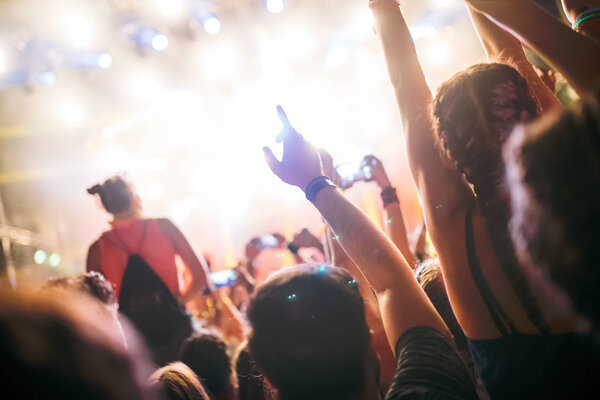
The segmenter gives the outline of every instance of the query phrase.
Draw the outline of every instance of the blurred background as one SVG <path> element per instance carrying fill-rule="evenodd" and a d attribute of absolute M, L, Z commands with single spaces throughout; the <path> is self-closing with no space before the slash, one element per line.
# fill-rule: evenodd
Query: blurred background
<path fill-rule="evenodd" d="M 3 246 L 0 264 L 13 264 L 13 279 L 40 279 L 84 271 L 88 246 L 109 226 L 109 216 L 84 189 L 124 170 L 140 192 L 146 216 L 171 217 L 200 252 L 209 254 L 215 269 L 234 266 L 250 237 L 277 231 L 289 237 L 305 226 L 318 233 L 322 221 L 300 191 L 279 182 L 264 163 L 261 148 L 267 144 L 280 151 L 274 139 L 281 129 L 275 110 L 277 104 L 283 105 L 295 127 L 310 141 L 329 150 L 337 164 L 359 161 L 370 152 L 381 158 L 398 190 L 409 230 L 420 222 L 418 199 L 407 167 L 401 136 L 401 125 L 366 0 L 0 0 L 0 236 Z M 432 90 L 456 72 L 485 59 L 462 0 L 405 0 L 402 6 Z M 380 198 L 375 184 L 358 183 L 348 192 L 375 220 L 380 220 Z M 558 16 L 555 0 L 541 2 Z"/>

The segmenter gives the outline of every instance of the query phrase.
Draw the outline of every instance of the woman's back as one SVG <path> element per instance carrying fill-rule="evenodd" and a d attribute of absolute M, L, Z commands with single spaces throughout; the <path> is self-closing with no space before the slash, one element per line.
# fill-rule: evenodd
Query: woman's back
<path fill-rule="evenodd" d="M 99 244 L 102 270 L 108 280 L 112 282 L 115 288 L 115 295 L 119 298 L 122 279 L 128 262 L 129 256 L 133 254 L 139 254 L 155 273 L 159 276 L 173 294 L 177 296 L 180 294 L 177 267 L 177 255 L 173 243 L 173 239 L 169 237 L 161 227 L 161 219 L 141 218 L 133 218 L 116 223 L 111 230 L 104 232 L 99 239 Z"/>

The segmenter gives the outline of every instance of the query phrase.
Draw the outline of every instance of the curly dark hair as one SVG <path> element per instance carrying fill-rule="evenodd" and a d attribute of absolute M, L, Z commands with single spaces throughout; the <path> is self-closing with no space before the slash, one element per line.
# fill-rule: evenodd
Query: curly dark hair
<path fill-rule="evenodd" d="M 75 291 L 87 294 L 99 300 L 106 305 L 112 305 L 116 304 L 115 296 L 112 285 L 105 278 L 101 273 L 93 271 L 70 277 L 63 277 L 50 279 L 42 286 L 41 290 L 56 288 Z"/>
<path fill-rule="evenodd" d="M 600 269 L 597 265 L 597 252 L 600 247 L 600 109 L 597 102 L 588 102 L 570 111 L 548 117 L 528 126 L 517 129 L 505 151 L 507 173 L 513 209 L 513 217 L 511 221 L 512 235 L 521 260 L 526 267 L 542 270 L 554 283 L 566 292 L 574 306 L 591 320 L 596 326 L 600 326 Z"/>
<path fill-rule="evenodd" d="M 490 63 L 474 65 L 457 74 L 440 86 L 434 101 L 433 111 L 437 134 L 447 158 L 465 177 L 471 183 L 481 210 L 485 218 L 487 228 L 499 265 L 511 283 L 530 319 L 541 333 L 546 333 L 549 329 L 521 270 L 513 248 L 508 229 L 510 214 L 509 203 L 505 200 L 504 177 L 504 163 L 502 157 L 502 148 L 517 123 L 531 121 L 537 115 L 537 105 L 530 93 L 525 79 L 513 68 L 504 64 Z"/>
<path fill-rule="evenodd" d="M 248 316 L 253 330 L 249 338 L 249 350 L 263 373 L 277 389 L 281 399 L 289 400 L 304 399 L 344 399 L 356 396 L 364 391 L 365 379 L 365 364 L 370 335 L 365 316 L 364 304 L 356 282 L 346 271 L 340 268 L 320 264 L 304 264 L 282 270 L 258 288 L 250 304 Z"/>

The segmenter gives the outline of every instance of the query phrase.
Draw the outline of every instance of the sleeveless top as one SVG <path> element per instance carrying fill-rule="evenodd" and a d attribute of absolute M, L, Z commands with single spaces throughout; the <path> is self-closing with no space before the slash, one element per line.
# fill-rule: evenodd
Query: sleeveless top
<path fill-rule="evenodd" d="M 475 249 L 472 220 L 472 209 L 466 213 L 465 228 L 467 257 L 470 271 L 482 299 L 491 317 L 501 334 L 500 338 L 479 340 L 467 338 L 470 349 L 481 379 L 491 399 L 521 399 L 542 398 L 546 399 L 585 398 L 587 394 L 596 392 L 596 381 L 600 376 L 600 338 L 592 333 L 571 332 L 567 333 L 541 335 L 519 333 L 496 299 L 485 281 Z"/>
<path fill-rule="evenodd" d="M 166 285 L 173 294 L 177 296 L 180 294 L 176 260 L 177 254 L 171 241 L 161 229 L 158 219 L 138 218 L 133 218 L 116 223 L 111 230 L 103 233 L 99 239 L 102 264 L 102 270 L 107 280 L 112 283 L 117 299 L 119 298 L 122 280 L 127 264 L 130 253 L 128 248 L 141 256 Z M 127 250 L 122 244 L 126 244 Z"/>

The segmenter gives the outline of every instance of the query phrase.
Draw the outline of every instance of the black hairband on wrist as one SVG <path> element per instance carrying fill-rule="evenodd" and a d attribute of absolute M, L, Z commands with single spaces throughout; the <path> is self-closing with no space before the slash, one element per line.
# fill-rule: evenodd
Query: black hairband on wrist
<path fill-rule="evenodd" d="M 389 204 L 395 203 L 399 203 L 399 200 L 397 196 L 396 189 L 396 188 L 389 186 L 388 186 L 381 191 L 381 196 L 384 207 Z"/>
<path fill-rule="evenodd" d="M 305 190 L 305 194 L 307 199 L 313 203 L 316 198 L 317 194 L 325 187 L 337 187 L 330 179 L 329 177 L 323 175 L 316 178 L 311 181 L 307 186 Z"/>

